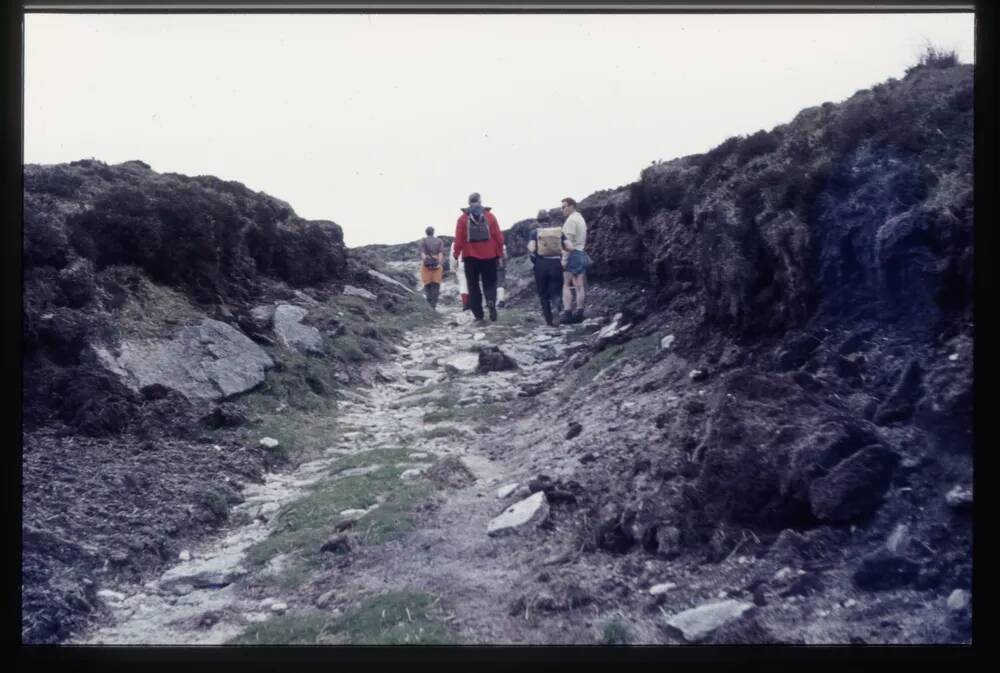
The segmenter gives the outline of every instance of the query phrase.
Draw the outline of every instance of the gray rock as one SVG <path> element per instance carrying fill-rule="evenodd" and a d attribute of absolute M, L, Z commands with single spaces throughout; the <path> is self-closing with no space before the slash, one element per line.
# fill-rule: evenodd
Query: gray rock
<path fill-rule="evenodd" d="M 499 499 L 504 499 L 511 495 L 518 488 L 519 484 L 513 483 L 504 486 L 498 489 L 495 496 Z"/>
<path fill-rule="evenodd" d="M 961 589 L 955 589 L 949 596 L 947 600 L 947 607 L 952 611 L 959 611 L 963 610 L 969 606 L 972 597 L 968 591 Z"/>
<path fill-rule="evenodd" d="M 479 364 L 479 353 L 461 352 L 441 359 L 441 364 L 446 371 L 453 374 L 468 374 L 476 371 Z"/>
<path fill-rule="evenodd" d="M 380 272 L 370 269 L 369 268 L 368 274 L 372 277 L 395 286 L 397 286 L 411 293 L 415 291 L 392 278 Z"/>
<path fill-rule="evenodd" d="M 195 588 L 218 588 L 226 586 L 245 574 L 245 571 L 239 568 L 227 569 L 214 569 L 208 568 L 189 574 L 180 574 L 171 578 L 164 577 L 160 584 L 167 586 L 179 584 L 189 584 Z"/>
<path fill-rule="evenodd" d="M 171 584 L 168 588 L 164 588 L 164 591 L 168 591 L 177 596 L 183 596 L 191 593 L 195 589 L 191 584 L 180 582 L 182 583 Z"/>
<path fill-rule="evenodd" d="M 956 485 L 946 494 L 945 499 L 948 506 L 955 509 L 959 509 L 971 507 L 973 503 L 973 493 L 971 489 L 964 488 L 960 485 Z"/>
<path fill-rule="evenodd" d="M 273 323 L 272 323 L 275 312 L 275 305 L 263 305 L 252 308 L 249 313 L 253 326 L 262 331 L 270 329 Z"/>
<path fill-rule="evenodd" d="M 103 589 L 96 592 L 96 595 L 106 601 L 117 602 L 121 602 L 126 598 L 125 594 L 109 589 Z"/>
<path fill-rule="evenodd" d="M 668 628 L 678 633 L 686 642 L 699 642 L 704 640 L 721 627 L 741 617 L 746 613 L 754 608 L 753 604 L 730 599 L 724 601 L 707 604 L 681 612 L 668 618 L 667 623 Z"/>
<path fill-rule="evenodd" d="M 300 307 L 286 304 L 276 306 L 273 318 L 273 329 L 279 340 L 283 345 L 305 354 L 313 353 L 322 354 L 322 336 L 317 328 L 302 324 L 301 320 L 308 315 L 308 310 Z"/>
<path fill-rule="evenodd" d="M 267 449 L 273 449 L 277 448 L 280 444 L 279 440 L 269 437 L 265 437 L 259 440 L 259 445 Z"/>
<path fill-rule="evenodd" d="M 349 285 L 344 285 L 343 294 L 349 296 L 356 296 L 372 301 L 377 299 L 376 295 L 367 290 Z"/>
<path fill-rule="evenodd" d="M 677 584 L 670 582 L 666 582 L 651 586 L 649 589 L 649 594 L 654 595 L 660 595 L 670 591 L 677 587 Z"/>
<path fill-rule="evenodd" d="M 518 531 L 530 526 L 536 526 L 541 523 L 548 517 L 549 507 L 544 491 L 539 491 L 529 497 L 514 504 L 489 522 L 486 533 L 490 536 L 498 536 Z"/>
<path fill-rule="evenodd" d="M 518 367 L 515 361 L 502 351 L 497 346 L 481 349 L 478 355 L 478 359 L 476 371 L 480 373 L 484 373 L 517 369 Z"/>
<path fill-rule="evenodd" d="M 888 538 L 886 544 L 888 551 L 893 554 L 898 554 L 903 548 L 908 540 L 908 527 L 904 524 L 898 524 Z"/>
<path fill-rule="evenodd" d="M 264 381 L 265 371 L 274 365 L 272 359 L 255 343 L 233 326 L 206 318 L 200 325 L 183 327 L 173 339 L 124 339 L 115 350 L 101 345 L 91 346 L 100 363 L 119 378 L 127 386 L 137 392 L 146 387 L 156 384 L 175 390 L 192 400 L 217 400 L 248 391 Z"/>
<path fill-rule="evenodd" d="M 670 348 L 675 340 L 675 336 L 672 334 L 663 337 L 660 342 L 660 350 L 666 350 Z"/>
<path fill-rule="evenodd" d="M 323 609 L 329 606 L 335 597 L 336 596 L 335 592 L 332 590 L 324 593 L 317 598 L 315 602 L 316 607 Z"/>

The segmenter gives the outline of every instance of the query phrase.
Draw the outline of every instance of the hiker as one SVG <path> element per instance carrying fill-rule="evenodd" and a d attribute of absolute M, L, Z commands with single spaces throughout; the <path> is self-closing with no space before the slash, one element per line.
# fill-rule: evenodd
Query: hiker
<path fill-rule="evenodd" d="M 426 237 L 421 241 L 420 250 L 421 262 L 420 273 L 427 300 L 431 307 L 436 309 L 441 284 L 443 277 L 443 250 L 444 244 L 442 240 L 434 235 L 434 226 L 428 226 L 425 230 Z"/>
<path fill-rule="evenodd" d="M 506 293 L 505 288 L 506 270 L 507 256 L 505 244 L 503 247 L 503 253 L 498 261 L 497 276 L 497 308 L 505 308 L 505 299 Z"/>
<path fill-rule="evenodd" d="M 582 322 L 585 293 L 585 272 L 590 260 L 584 250 L 586 241 L 587 226 L 582 216 L 577 210 L 577 202 L 568 196 L 560 201 L 565 220 L 561 228 L 566 240 L 562 260 L 564 270 L 563 279 L 563 300 L 564 310 L 561 321 L 566 324 Z M 575 311 L 573 300 L 575 291 Z"/>
<path fill-rule="evenodd" d="M 464 265 L 462 261 L 456 254 L 456 248 L 457 242 L 452 242 L 451 255 L 456 261 L 455 266 L 455 275 L 458 287 L 463 312 L 469 310 L 469 301 L 468 286 L 464 271 Z"/>
<path fill-rule="evenodd" d="M 530 232 L 527 246 L 534 271 L 535 283 L 545 321 L 548 326 L 559 326 L 561 319 L 563 273 L 561 260 L 564 251 L 566 238 L 559 226 L 552 226 L 548 211 L 541 209 L 537 216 L 537 227 Z"/>
<path fill-rule="evenodd" d="M 462 215 L 458 218 L 456 225 L 454 259 L 461 257 L 468 286 L 470 307 L 477 323 L 484 322 L 483 303 L 484 295 L 491 322 L 497 320 L 496 296 L 497 267 L 498 261 L 503 256 L 503 236 L 496 217 L 490 212 L 491 208 L 482 206 L 480 193 L 474 193 L 469 196 L 467 208 L 462 208 Z"/>

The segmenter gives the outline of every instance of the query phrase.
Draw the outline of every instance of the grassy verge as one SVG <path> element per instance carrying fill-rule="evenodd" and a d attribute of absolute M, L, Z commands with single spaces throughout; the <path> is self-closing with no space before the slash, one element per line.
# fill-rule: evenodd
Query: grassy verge
<path fill-rule="evenodd" d="M 339 459 L 332 470 L 336 473 L 353 468 L 372 466 L 377 468 L 370 472 L 326 480 L 314 485 L 310 494 L 278 510 L 275 531 L 266 539 L 251 547 L 247 552 L 246 563 L 252 567 L 262 567 L 279 554 L 289 555 L 288 568 L 271 580 L 279 584 L 287 583 L 295 573 L 304 573 L 324 565 L 332 555 L 319 549 L 331 534 L 340 512 L 346 509 L 365 509 L 382 500 L 380 505 L 360 519 L 354 526 L 358 542 L 363 545 L 375 545 L 403 534 L 415 527 L 413 509 L 431 494 L 431 485 L 423 480 L 402 481 L 399 476 L 406 468 L 394 466 L 396 462 L 405 461 L 410 453 L 407 449 L 379 449 Z"/>
<path fill-rule="evenodd" d="M 494 417 L 506 411 L 508 406 L 500 404 L 491 403 L 489 404 L 472 404 L 461 407 L 456 405 L 427 413 L 423 417 L 423 423 L 436 423 L 448 421 L 454 421 L 471 422 Z"/>
<path fill-rule="evenodd" d="M 360 606 L 340 617 L 323 614 L 278 617 L 252 626 L 241 636 L 233 640 L 232 644 L 315 644 L 334 643 L 370 645 L 445 644 L 457 642 L 457 637 L 446 625 L 438 621 L 444 614 L 439 602 L 427 594 L 407 592 L 392 592 L 367 599 Z"/>
<path fill-rule="evenodd" d="M 469 437 L 468 433 L 454 426 L 440 426 L 438 427 L 434 427 L 424 432 L 422 436 L 428 439 L 441 438 L 446 437 L 467 438 Z"/>
<path fill-rule="evenodd" d="M 621 344 L 610 346 L 592 356 L 589 360 L 566 379 L 559 397 L 564 401 L 568 400 L 574 392 L 591 382 L 597 375 L 606 376 L 631 361 L 647 359 L 654 355 L 657 349 L 659 340 L 656 335 L 650 335 L 645 337 L 635 338 Z"/>

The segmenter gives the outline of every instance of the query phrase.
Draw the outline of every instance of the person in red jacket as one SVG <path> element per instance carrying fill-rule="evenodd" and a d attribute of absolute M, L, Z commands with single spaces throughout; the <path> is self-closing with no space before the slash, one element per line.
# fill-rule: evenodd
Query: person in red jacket
<path fill-rule="evenodd" d="M 497 290 L 497 269 L 498 261 L 502 256 L 504 239 L 496 217 L 490 212 L 491 208 L 482 206 L 480 195 L 474 192 L 468 199 L 469 207 L 461 209 L 463 214 L 457 219 L 453 255 L 457 261 L 461 255 L 468 286 L 470 306 L 476 322 L 483 322 L 484 316 L 482 302 L 484 294 L 491 322 L 497 320 L 496 300 Z"/>

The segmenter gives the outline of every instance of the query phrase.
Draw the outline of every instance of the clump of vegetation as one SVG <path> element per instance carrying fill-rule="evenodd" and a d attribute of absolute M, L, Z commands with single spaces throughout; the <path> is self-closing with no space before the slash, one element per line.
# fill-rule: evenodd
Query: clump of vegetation
<path fill-rule="evenodd" d="M 471 422 L 475 420 L 491 418 L 505 410 L 504 405 L 492 403 L 488 404 L 471 404 L 463 407 L 453 406 L 437 411 L 430 412 L 424 415 L 423 423 L 437 423 L 447 421 L 461 420 L 465 422 Z"/>
<path fill-rule="evenodd" d="M 602 636 L 602 643 L 605 645 L 623 645 L 628 644 L 630 638 L 627 627 L 620 619 L 615 618 L 604 624 Z"/>
<path fill-rule="evenodd" d="M 740 165 L 745 164 L 755 157 L 770 153 L 776 150 L 780 144 L 780 137 L 778 133 L 761 130 L 744 139 L 740 143 L 736 152 L 737 160 Z"/>
<path fill-rule="evenodd" d="M 935 47 L 934 45 L 928 44 L 919 59 L 918 63 L 905 69 L 907 75 L 922 68 L 948 68 L 959 64 L 958 56 L 956 51 Z"/>

